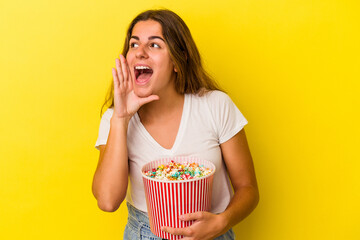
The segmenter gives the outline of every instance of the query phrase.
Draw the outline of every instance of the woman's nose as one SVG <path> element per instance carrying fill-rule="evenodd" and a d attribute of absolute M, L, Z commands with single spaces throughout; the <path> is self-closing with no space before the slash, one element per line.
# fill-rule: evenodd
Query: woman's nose
<path fill-rule="evenodd" d="M 137 49 L 135 55 L 137 58 L 147 58 L 148 56 L 147 51 L 144 45 L 140 45 Z"/>

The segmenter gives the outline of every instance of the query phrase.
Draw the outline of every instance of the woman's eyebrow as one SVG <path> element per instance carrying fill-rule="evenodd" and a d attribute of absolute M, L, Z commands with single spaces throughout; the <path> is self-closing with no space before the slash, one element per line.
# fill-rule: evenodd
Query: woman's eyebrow
<path fill-rule="evenodd" d="M 163 41 L 164 43 L 165 41 L 165 40 L 159 36 L 151 36 L 147 39 L 151 40 L 155 39 L 159 39 Z"/>
<path fill-rule="evenodd" d="M 159 39 L 163 41 L 164 43 L 165 41 L 162 37 L 158 36 L 150 36 L 148 39 L 148 40 Z M 139 40 L 141 39 L 137 36 L 131 36 L 131 39 Z"/>

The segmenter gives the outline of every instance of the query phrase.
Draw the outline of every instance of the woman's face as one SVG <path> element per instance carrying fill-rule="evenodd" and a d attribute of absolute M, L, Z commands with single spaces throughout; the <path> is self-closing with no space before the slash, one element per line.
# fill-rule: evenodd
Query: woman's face
<path fill-rule="evenodd" d="M 147 20 L 145 21 L 140 21 L 134 26 L 129 44 L 129 50 L 126 56 L 129 65 L 133 80 L 133 86 L 135 94 L 141 97 L 145 97 L 153 94 L 160 95 L 164 94 L 167 91 L 174 91 L 175 87 L 174 84 L 175 76 L 174 65 L 170 57 L 169 51 L 162 34 L 162 28 L 160 24 L 153 20 Z"/>

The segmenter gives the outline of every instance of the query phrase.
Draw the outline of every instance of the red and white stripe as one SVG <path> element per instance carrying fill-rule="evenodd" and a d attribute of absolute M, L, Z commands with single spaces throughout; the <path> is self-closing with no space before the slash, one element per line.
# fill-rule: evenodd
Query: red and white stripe
<path fill-rule="evenodd" d="M 160 231 L 161 226 L 168 226 L 176 228 L 182 228 L 190 226 L 195 221 L 180 221 L 179 216 L 187 213 L 191 213 L 199 211 L 209 211 L 211 206 L 211 196 L 213 175 L 215 171 L 215 167 L 211 162 L 193 157 L 174 157 L 172 158 L 165 158 L 151 162 L 143 166 L 142 172 L 153 169 L 160 165 L 166 164 L 172 160 L 181 163 L 186 162 L 191 163 L 195 162 L 213 170 L 211 174 L 202 178 L 177 181 L 168 181 L 155 179 L 148 177 L 143 174 L 143 179 L 146 199 L 151 231 L 159 237 L 174 240 L 183 238 L 183 236 L 176 236 Z"/>

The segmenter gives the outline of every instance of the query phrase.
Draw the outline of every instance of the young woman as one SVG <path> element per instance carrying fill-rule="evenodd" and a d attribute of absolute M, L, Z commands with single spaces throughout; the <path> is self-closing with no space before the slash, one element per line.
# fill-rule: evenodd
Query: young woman
<path fill-rule="evenodd" d="M 116 61 L 116 69 L 112 69 L 113 81 L 107 102 L 111 103 L 107 111 L 103 114 L 100 124 L 99 136 L 96 145 L 100 152 L 99 162 L 94 176 L 92 189 L 100 209 L 111 212 L 116 210 L 126 197 L 129 215 L 123 239 L 160 239 L 150 232 L 141 173 L 141 168 L 145 163 L 166 156 L 194 156 L 212 161 L 216 167 L 213 183 L 212 207 L 210 212 L 197 212 L 181 216 L 183 221 L 195 220 L 194 224 L 186 228 L 177 228 L 163 227 L 163 231 L 178 235 L 184 235 L 186 239 L 234 239 L 232 227 L 251 213 L 258 203 L 259 196 L 253 164 L 243 127 L 248 123 L 228 96 L 220 90 L 203 69 L 199 53 L 188 28 L 181 18 L 170 10 L 149 10 L 138 15 L 131 23 L 127 32 L 123 53 Z"/>

